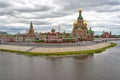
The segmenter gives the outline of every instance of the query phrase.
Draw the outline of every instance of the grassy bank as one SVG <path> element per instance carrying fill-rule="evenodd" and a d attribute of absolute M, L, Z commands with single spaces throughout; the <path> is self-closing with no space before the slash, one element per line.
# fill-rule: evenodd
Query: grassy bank
<path fill-rule="evenodd" d="M 18 51 L 14 50 L 0 49 L 0 51 L 8 52 L 21 54 L 33 56 L 58 56 L 69 55 L 73 55 L 86 54 L 90 54 L 99 53 L 106 50 L 108 48 L 116 46 L 116 44 L 114 43 L 109 44 L 111 45 L 98 49 L 92 50 L 78 51 L 65 52 L 61 52 L 47 53 L 33 52 L 32 52 Z"/>

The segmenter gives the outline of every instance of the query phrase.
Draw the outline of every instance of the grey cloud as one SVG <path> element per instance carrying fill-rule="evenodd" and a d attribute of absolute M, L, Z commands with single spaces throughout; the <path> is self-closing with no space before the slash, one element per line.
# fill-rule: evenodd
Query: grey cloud
<path fill-rule="evenodd" d="M 56 18 L 66 16 L 74 13 L 72 12 L 64 11 L 58 10 L 60 11 L 49 11 L 41 13 L 36 13 L 36 16 L 34 13 L 35 16 L 28 17 L 24 17 L 24 19 L 41 19 L 52 18 Z"/>
<path fill-rule="evenodd" d="M 114 9 L 104 10 L 106 9 L 102 10 L 95 10 L 98 12 L 112 12 L 119 11 L 120 9 L 118 8 L 119 9 Z"/>
<path fill-rule="evenodd" d="M 110 29 L 116 29 L 120 30 L 120 24 L 113 24 L 115 25 L 111 25 Z"/>
<path fill-rule="evenodd" d="M 51 27 L 49 26 L 44 26 L 46 27 L 42 26 L 44 27 L 39 27 L 40 31 L 40 32 L 45 31 L 49 31 L 50 33 Z"/>
<path fill-rule="evenodd" d="M 13 9 L 15 10 L 21 13 L 22 12 L 27 13 L 31 12 L 30 13 L 34 12 L 38 12 L 47 11 L 51 9 L 51 7 L 43 5 L 41 6 L 40 6 L 33 8 L 25 7 L 27 8 L 23 8 Z"/>
<path fill-rule="evenodd" d="M 52 23 L 48 23 L 50 22 L 39 20 L 41 21 L 37 21 L 33 20 L 35 21 L 31 20 L 26 21 L 28 20 L 19 20 L 18 23 L 29 24 L 30 24 L 31 21 L 33 24 L 34 25 L 50 25 Z"/>
<path fill-rule="evenodd" d="M 49 22 L 41 21 L 33 21 L 32 20 L 33 24 L 38 25 L 50 25 L 50 23 Z"/>
<path fill-rule="evenodd" d="M 48 21 L 43 21 L 45 20 L 44 19 L 49 18 L 50 19 L 59 18 L 76 13 L 77 11 L 77 9 L 82 8 L 85 10 L 83 11 L 95 11 L 95 13 L 99 13 L 103 14 L 105 13 L 116 12 L 115 17 L 113 16 L 112 19 L 119 18 L 113 21 L 111 20 L 113 19 L 106 21 L 107 20 L 100 21 L 99 18 L 97 22 L 97 20 L 88 20 L 90 26 L 91 25 L 99 28 L 100 27 L 105 27 L 106 25 L 107 24 L 111 26 L 112 27 L 107 27 L 110 29 L 118 29 L 119 26 L 114 27 L 112 25 L 113 24 L 120 23 L 120 16 L 118 15 L 120 10 L 118 6 L 119 6 L 120 2 L 119 0 L 86 0 L 54 0 L 56 1 L 52 3 L 60 7 L 58 10 L 55 6 L 53 6 L 48 4 L 47 6 L 46 4 L 40 5 L 39 3 L 37 4 L 33 4 L 31 3 L 29 4 L 33 6 L 31 9 L 30 6 L 26 6 L 24 7 L 26 4 L 24 0 L 18 1 L 20 0 L 15 0 L 15 2 L 22 4 L 24 6 L 14 5 L 17 3 L 14 3 L 14 0 L 0 0 L 0 16 L 5 16 L 9 17 L 5 20 L 4 21 L 1 17 L 0 19 L 0 23 L 1 21 L 2 25 L 9 25 L 11 23 L 16 24 L 18 23 L 23 24 L 27 24 L 29 25 L 25 28 L 23 28 L 20 26 L 21 28 L 13 26 L 6 26 L 0 27 L 0 29 L 2 29 L 10 32 L 15 31 L 21 31 L 28 28 L 31 21 L 33 21 L 33 23 L 35 27 L 35 29 L 39 29 L 45 31 L 49 31 L 47 30 L 51 28 L 47 26 L 51 26 L 51 24 L 53 24 Z M 61 26 L 61 30 L 65 30 L 67 26 L 67 28 L 71 28 L 74 26 L 69 24 L 69 25 L 65 23 L 65 25 L 64 23 L 62 28 Z M 27 14 L 32 16 L 25 16 L 28 15 Z M 109 15 L 114 15 L 112 14 L 108 14 Z M 96 23 L 97 24 L 92 24 L 92 23 Z M 112 23 L 111 25 L 111 23 L 108 22 L 112 22 Z M 12 18 L 9 18 L 10 16 Z M 40 20 L 42 19 L 43 19 L 44 20 Z M 12 4 L 13 2 L 14 4 Z M 26 15 L 24 15 L 25 13 Z M 13 23 L 12 21 L 13 19 Z M 14 21 L 15 19 L 15 23 Z M 8 20 L 9 19 L 9 22 Z M 9 28 L 6 28 L 7 27 Z"/>
<path fill-rule="evenodd" d="M 2 9 L 4 10 L 0 10 L 0 16 L 5 16 L 3 15 L 9 16 L 13 16 L 17 13 L 15 11 L 6 9 Z"/>
<path fill-rule="evenodd" d="M 120 7 L 116 6 L 118 5 L 114 6 L 110 5 L 104 5 L 106 6 L 101 6 L 103 7 L 99 6 L 95 8 L 96 12 L 115 12 L 120 11 Z"/>
<path fill-rule="evenodd" d="M 116 5 L 114 6 L 119 5 L 120 5 L 120 0 L 115 0 L 117 1 L 111 0 L 109 0 L 108 5 Z"/>
<path fill-rule="evenodd" d="M 120 18 L 120 14 L 118 14 L 118 18 Z"/>
<path fill-rule="evenodd" d="M 0 30 L 6 32 L 11 33 L 15 33 L 13 34 L 20 32 L 24 30 L 25 30 L 29 29 L 27 27 L 17 26 L 19 27 L 7 26 L 0 26 Z"/>
<path fill-rule="evenodd" d="M 5 8 L 10 6 L 9 1 L 4 0 L 0 0 L 0 8 Z"/>
<path fill-rule="evenodd" d="M 58 0 L 56 2 L 63 6 L 64 6 L 64 9 L 66 10 L 70 10 L 74 9 L 72 10 L 82 8 L 86 10 L 95 10 L 97 6 L 98 8 L 100 5 L 101 9 L 104 5 L 113 6 L 120 5 L 120 1 L 119 0 L 113 1 L 115 0 L 103 0 L 105 1 L 101 0 L 83 0 L 85 1 L 79 0 L 66 0 L 58 2 L 60 1 Z M 63 5 L 63 4 L 64 4 L 65 5 Z M 107 10 L 107 9 L 106 8 L 106 10 Z"/>
<path fill-rule="evenodd" d="M 26 27 L 27 28 L 20 26 L 16 27 L 10 26 L 0 26 L 0 29 L 3 30 L 23 30 L 28 28 Z"/>

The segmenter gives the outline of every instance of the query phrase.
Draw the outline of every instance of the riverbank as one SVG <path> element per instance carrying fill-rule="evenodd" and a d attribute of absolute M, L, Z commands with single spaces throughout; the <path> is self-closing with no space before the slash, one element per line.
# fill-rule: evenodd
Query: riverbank
<path fill-rule="evenodd" d="M 90 54 L 99 53 L 103 51 L 105 51 L 105 49 L 116 46 L 116 44 L 114 43 L 101 43 L 92 45 L 87 46 L 71 47 L 56 48 L 45 48 L 41 47 L 27 46 L 21 46 L 7 45 L 0 45 L 0 51 L 10 52 L 15 53 L 27 55 L 34 56 L 52 56 L 67 55 L 73 55 L 86 54 Z"/>

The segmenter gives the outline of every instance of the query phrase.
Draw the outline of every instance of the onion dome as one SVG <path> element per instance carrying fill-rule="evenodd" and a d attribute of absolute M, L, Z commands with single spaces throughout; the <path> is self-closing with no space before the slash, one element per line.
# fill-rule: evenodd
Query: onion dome
<path fill-rule="evenodd" d="M 75 26 L 73 27 L 77 27 L 77 21 L 74 21 L 73 25 Z"/>
<path fill-rule="evenodd" d="M 52 28 L 51 32 L 55 32 L 55 30 L 56 29 Z"/>
<path fill-rule="evenodd" d="M 76 25 L 77 25 L 77 21 L 75 20 L 73 24 Z"/>
<path fill-rule="evenodd" d="M 84 20 L 83 24 L 87 24 L 88 23 Z"/>

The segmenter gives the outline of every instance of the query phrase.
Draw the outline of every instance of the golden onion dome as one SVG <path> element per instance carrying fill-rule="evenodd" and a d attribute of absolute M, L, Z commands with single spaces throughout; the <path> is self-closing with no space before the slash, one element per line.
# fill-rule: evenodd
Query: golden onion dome
<path fill-rule="evenodd" d="M 77 23 L 76 19 L 73 24 L 76 25 L 74 24 L 78 24 Z"/>
<path fill-rule="evenodd" d="M 85 22 L 84 20 L 83 24 L 87 24 L 86 20 Z"/>

